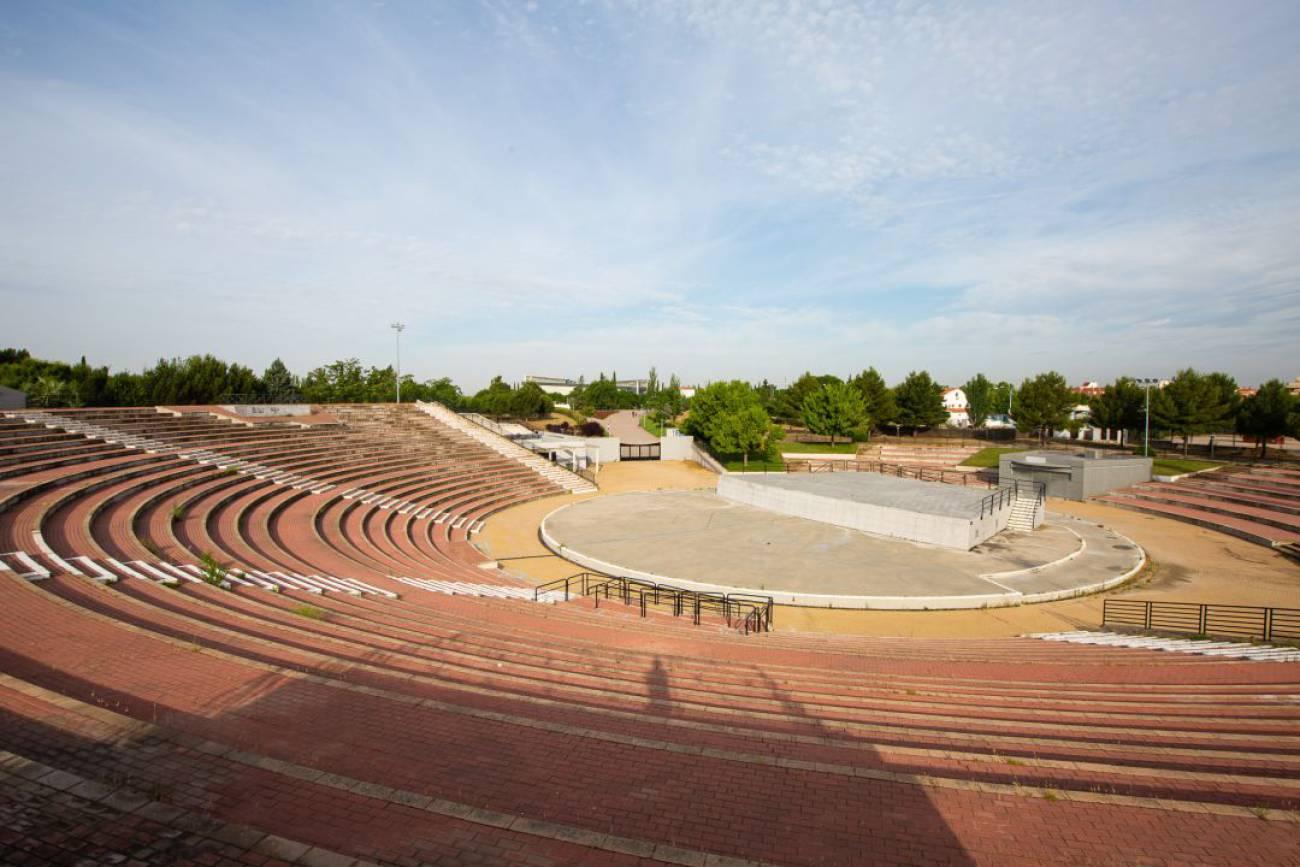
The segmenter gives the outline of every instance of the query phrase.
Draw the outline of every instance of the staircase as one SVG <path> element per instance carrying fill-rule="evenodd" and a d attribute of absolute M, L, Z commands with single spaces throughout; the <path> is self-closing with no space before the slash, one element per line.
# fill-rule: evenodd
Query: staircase
<path fill-rule="evenodd" d="M 586 479 L 550 461 L 498 434 L 467 419 L 459 414 L 436 402 L 417 402 L 416 407 L 443 424 L 466 435 L 505 456 L 515 460 L 532 469 L 544 478 L 575 494 L 595 492 L 599 489 Z"/>
<path fill-rule="evenodd" d="M 1013 502 L 1011 514 L 1008 525 L 1008 529 L 1012 530 L 1029 532 L 1035 529 L 1038 503 L 1037 499 L 1032 497 L 1017 497 Z"/>

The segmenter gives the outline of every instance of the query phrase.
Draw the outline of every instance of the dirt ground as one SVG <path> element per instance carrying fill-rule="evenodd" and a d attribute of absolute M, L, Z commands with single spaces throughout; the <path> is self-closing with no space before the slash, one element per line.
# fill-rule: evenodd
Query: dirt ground
<path fill-rule="evenodd" d="M 1107 596 L 1120 595 L 1133 598 L 1300 608 L 1300 565 L 1266 548 L 1196 526 L 1098 504 L 1052 500 L 1049 509 L 1108 525 L 1144 546 L 1150 560 L 1147 568 L 1132 582 L 1113 592 L 1074 600 L 997 609 L 919 612 L 841 611 L 778 606 L 773 620 L 777 629 L 855 634 L 942 637 L 996 637 L 1097 626 L 1101 621 L 1102 600 Z M 490 518 L 475 542 L 507 570 L 536 583 L 563 577 L 582 570 L 549 552 L 539 541 L 537 529 L 546 514 L 579 498 L 558 496 L 512 508 Z M 637 491 L 714 488 L 717 476 L 690 462 L 630 462 L 605 465 L 599 476 L 601 494 Z"/>

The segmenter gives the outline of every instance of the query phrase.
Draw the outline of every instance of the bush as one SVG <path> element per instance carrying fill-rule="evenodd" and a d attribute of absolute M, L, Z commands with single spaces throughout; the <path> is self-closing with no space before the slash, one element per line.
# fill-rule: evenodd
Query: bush
<path fill-rule="evenodd" d="M 582 436 L 591 437 L 602 437 L 606 435 L 605 429 L 597 421 L 591 420 L 581 425 L 578 429 Z"/>
<path fill-rule="evenodd" d="M 850 433 L 850 440 L 855 443 L 868 442 L 870 439 L 870 433 L 871 431 L 869 426 L 861 426 L 853 429 Z"/>

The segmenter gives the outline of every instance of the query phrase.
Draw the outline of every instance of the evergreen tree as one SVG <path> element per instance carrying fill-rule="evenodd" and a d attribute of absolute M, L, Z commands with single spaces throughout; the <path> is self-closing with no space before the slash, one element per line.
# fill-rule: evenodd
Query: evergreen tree
<path fill-rule="evenodd" d="M 803 404 L 802 417 L 805 425 L 812 433 L 830 436 L 833 448 L 836 436 L 848 437 L 866 421 L 866 411 L 864 401 L 856 389 L 844 383 L 829 383 L 808 395 Z"/>
<path fill-rule="evenodd" d="M 1236 417 L 1236 431 L 1257 438 L 1260 447 L 1259 458 L 1264 459 L 1268 440 L 1286 435 L 1294 430 L 1298 402 L 1281 380 L 1272 379 L 1262 385 L 1256 394 L 1245 399 L 1241 404 Z"/>
<path fill-rule="evenodd" d="M 1041 442 L 1054 431 L 1065 427 L 1071 411 L 1076 404 L 1075 397 L 1063 375 L 1053 371 L 1024 380 L 1013 398 L 1013 414 L 1017 428 L 1022 431 L 1032 430 L 1037 432 Z"/>
<path fill-rule="evenodd" d="M 261 391 L 267 401 L 271 403 L 287 403 L 296 402 L 300 397 L 298 393 L 298 384 L 295 378 L 281 359 L 277 357 L 264 371 L 261 382 Z"/>
<path fill-rule="evenodd" d="M 943 404 L 941 387 L 934 382 L 927 371 L 912 371 L 894 390 L 894 398 L 898 409 L 895 420 L 896 425 L 910 428 L 915 436 L 917 428 L 938 426 L 947 420 L 948 414 Z"/>
<path fill-rule="evenodd" d="M 1229 426 L 1236 414 L 1238 399 L 1235 380 L 1222 373 L 1203 375 L 1189 367 L 1177 373 L 1171 382 L 1157 393 L 1152 394 L 1151 416 L 1161 426 L 1183 437 L 1183 453 L 1185 458 L 1192 435 L 1221 431 Z"/>
<path fill-rule="evenodd" d="M 829 374 L 817 375 L 806 372 L 791 385 L 777 394 L 775 405 L 777 417 L 792 423 L 798 423 L 801 418 L 803 404 L 809 394 L 819 389 L 822 385 L 842 382 L 839 378 Z"/>
<path fill-rule="evenodd" d="M 1093 424 L 1106 429 L 1129 431 L 1138 431 L 1145 425 L 1145 390 L 1129 377 L 1120 377 L 1106 387 L 1105 392 L 1090 403 L 1090 418 Z"/>
<path fill-rule="evenodd" d="M 893 392 L 887 385 L 875 368 L 871 367 L 854 377 L 850 382 L 863 398 L 866 419 L 864 425 L 869 431 L 872 427 L 881 428 L 894 422 L 898 414 L 898 409 Z"/>
<path fill-rule="evenodd" d="M 982 373 L 978 373 L 968 381 L 962 388 L 966 396 L 968 407 L 967 412 L 972 428 L 983 428 L 988 418 L 996 411 L 994 407 L 994 386 Z"/>

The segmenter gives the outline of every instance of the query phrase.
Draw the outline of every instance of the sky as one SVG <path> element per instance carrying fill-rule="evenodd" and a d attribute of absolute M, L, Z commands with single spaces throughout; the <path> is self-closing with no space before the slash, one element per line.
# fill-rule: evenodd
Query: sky
<path fill-rule="evenodd" d="M 344 356 L 381 366 L 394 359 L 393 321 L 403 321 L 402 371 L 479 388 L 492 376 L 676 373 L 688 384 L 735 377 L 784 383 L 807 369 L 846 375 L 873 365 L 891 382 L 918 368 L 956 385 L 978 371 L 1010 381 L 1053 368 L 1072 380 L 1168 375 L 1184 366 L 1228 371 L 1244 384 L 1300 375 L 1300 10 L 1298 2 L 844 2 L 673 2 L 70 2 L 6 0 L 0 20 L 0 345 L 25 346 L 37 355 L 138 369 L 159 358 L 207 352 L 260 369 L 279 355 L 297 373 Z"/>

